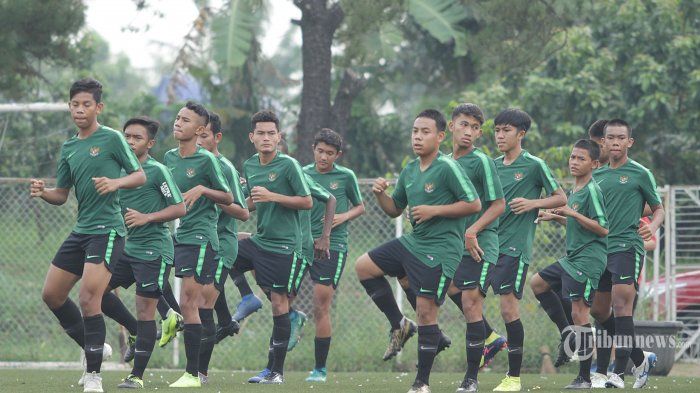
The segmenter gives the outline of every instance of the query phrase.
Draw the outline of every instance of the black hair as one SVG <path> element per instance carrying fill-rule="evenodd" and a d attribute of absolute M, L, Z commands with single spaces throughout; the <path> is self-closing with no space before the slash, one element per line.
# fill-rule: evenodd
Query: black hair
<path fill-rule="evenodd" d="M 276 127 L 279 133 L 279 119 L 275 113 L 269 110 L 264 110 L 256 113 L 252 116 L 251 121 L 252 129 L 255 129 L 257 123 L 262 122 L 273 122 Z"/>
<path fill-rule="evenodd" d="M 85 78 L 74 82 L 71 86 L 69 94 L 71 99 L 77 94 L 83 92 L 91 93 L 96 103 L 100 103 L 102 96 L 102 84 L 98 81 L 92 78 Z"/>
<path fill-rule="evenodd" d="M 516 108 L 509 108 L 502 111 L 495 117 L 494 122 L 494 126 L 503 125 L 510 125 L 526 132 L 530 129 L 532 121 L 530 115 L 526 112 L 520 109 Z"/>
<path fill-rule="evenodd" d="M 593 122 L 588 128 L 588 132 L 589 138 L 594 139 L 600 139 L 604 137 L 605 133 L 605 127 L 609 121 L 605 119 L 600 119 Z"/>
<path fill-rule="evenodd" d="M 205 107 L 202 104 L 196 103 L 192 101 L 188 101 L 185 105 L 186 108 L 196 113 L 203 121 L 203 126 L 209 125 L 208 124 L 210 119 L 209 118 L 209 113 Z"/>
<path fill-rule="evenodd" d="M 436 124 L 438 132 L 442 132 L 446 130 L 447 123 L 443 115 L 440 111 L 433 109 L 425 109 L 418 114 L 415 118 L 429 118 L 434 120 Z"/>
<path fill-rule="evenodd" d="M 140 125 L 146 128 L 149 140 L 154 140 L 160 126 L 159 122 L 147 116 L 138 116 L 129 119 L 125 122 L 123 127 L 123 131 L 125 131 L 127 127 L 131 125 L 136 124 Z"/>
<path fill-rule="evenodd" d="M 453 120 L 460 115 L 464 115 L 473 117 L 478 120 L 481 126 L 484 122 L 484 116 L 483 112 L 480 107 L 474 104 L 470 103 L 462 103 L 453 109 L 452 116 Z"/>
<path fill-rule="evenodd" d="M 320 132 L 315 135 L 313 144 L 314 148 L 318 143 L 322 142 L 328 145 L 335 147 L 339 153 L 342 149 L 342 137 L 337 133 L 331 129 L 327 128 L 322 128 Z"/>
<path fill-rule="evenodd" d="M 214 134 L 218 133 L 222 133 L 222 126 L 220 117 L 217 113 L 210 111 L 208 113 L 209 117 L 209 121 L 210 127 L 212 131 Z"/>
<path fill-rule="evenodd" d="M 591 160 L 599 160 L 600 156 L 600 148 L 598 143 L 593 140 L 589 139 L 580 139 L 574 144 L 574 148 L 580 148 L 588 151 Z"/>
<path fill-rule="evenodd" d="M 606 132 L 608 127 L 617 126 L 619 126 L 626 127 L 628 136 L 630 139 L 632 136 L 632 129 L 630 125 L 625 121 L 621 119 L 617 118 L 608 121 L 604 129 Z"/>

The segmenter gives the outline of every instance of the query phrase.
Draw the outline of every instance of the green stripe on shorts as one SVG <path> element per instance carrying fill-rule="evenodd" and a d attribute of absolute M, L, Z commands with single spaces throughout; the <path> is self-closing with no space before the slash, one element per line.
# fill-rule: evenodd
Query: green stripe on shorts
<path fill-rule="evenodd" d="M 339 279 L 340 276 L 343 269 L 343 266 L 345 255 L 343 252 L 339 253 L 337 265 L 335 274 L 333 282 L 337 286 Z"/>
<path fill-rule="evenodd" d="M 198 276 L 201 275 L 204 259 L 206 251 L 207 243 L 200 245 L 200 249 L 198 257 L 196 269 L 196 273 Z"/>
<path fill-rule="evenodd" d="M 635 269 L 634 278 L 636 282 L 639 278 L 640 270 L 641 267 L 640 264 L 640 255 L 638 252 L 634 251 L 635 253 Z"/>
<path fill-rule="evenodd" d="M 221 274 L 223 270 L 224 264 L 224 260 L 223 258 L 219 258 L 219 261 L 215 275 L 215 282 L 218 283 L 219 283 L 221 278 Z"/>
<path fill-rule="evenodd" d="M 586 285 L 584 295 L 584 299 L 587 301 L 591 300 L 590 299 L 591 291 L 592 289 L 591 280 L 589 279 L 586 280 Z"/>
<path fill-rule="evenodd" d="M 161 257 L 161 265 L 158 278 L 158 285 L 161 290 L 163 289 L 164 279 L 167 263 L 165 258 Z"/>
<path fill-rule="evenodd" d="M 108 266 L 110 263 L 111 257 L 113 250 L 114 241 L 116 236 L 116 232 L 113 228 L 110 232 L 107 246 L 105 256 L 105 262 Z"/>
<path fill-rule="evenodd" d="M 520 291 L 520 286 L 522 282 L 522 275 L 524 267 L 524 263 L 521 256 L 520 258 L 519 256 L 519 266 L 516 278 L 515 285 L 515 291 L 518 292 Z"/>
<path fill-rule="evenodd" d="M 294 286 L 294 290 L 298 290 L 299 287 L 301 283 L 301 281 L 303 274 L 305 268 L 308 263 L 308 261 L 306 257 L 304 257 L 301 264 L 298 275 L 297 275 Z"/>
<path fill-rule="evenodd" d="M 294 282 L 296 266 L 297 257 L 297 253 L 292 254 L 293 260 L 289 277 L 288 282 L 287 291 L 291 293 L 292 286 Z"/>
<path fill-rule="evenodd" d="M 438 299 L 442 299 L 442 293 L 444 289 L 445 285 L 446 277 L 443 275 L 441 275 L 441 277 L 437 291 L 437 295 Z"/>
<path fill-rule="evenodd" d="M 482 269 L 479 283 L 481 287 L 485 289 L 485 280 L 487 275 L 488 269 L 489 268 L 488 263 L 482 260 Z"/>

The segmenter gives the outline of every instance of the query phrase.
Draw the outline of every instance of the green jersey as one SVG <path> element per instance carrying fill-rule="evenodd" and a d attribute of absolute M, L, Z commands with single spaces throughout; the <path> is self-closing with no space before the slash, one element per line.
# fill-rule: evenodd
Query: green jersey
<path fill-rule="evenodd" d="M 399 240 L 417 259 L 430 267 L 441 265 L 444 276 L 451 278 L 461 260 L 464 249 L 464 239 L 465 217 L 456 218 L 438 217 L 417 224 L 410 213 L 412 207 L 423 205 L 449 205 L 459 201 L 471 202 L 477 199 L 476 191 L 461 167 L 451 158 L 439 153 L 427 169 L 421 171 L 419 159 L 414 159 L 402 170 L 393 193 L 392 197 L 397 208 L 402 210 L 408 208 L 409 218 L 413 228 L 413 232 L 402 236 Z"/>
<path fill-rule="evenodd" d="M 170 170 L 179 189 L 184 193 L 199 185 L 212 189 L 227 192 L 231 192 L 218 159 L 212 153 L 198 146 L 196 150 L 191 156 L 181 157 L 178 147 L 165 153 L 164 162 Z M 199 245 L 209 242 L 215 251 L 219 251 L 219 244 L 217 232 L 217 223 L 219 212 L 214 202 L 206 197 L 202 196 L 189 208 L 186 215 L 180 219 L 180 224 L 176 232 L 175 238 L 178 243 L 184 244 Z"/>
<path fill-rule="evenodd" d="M 516 198 L 523 198 L 531 200 L 540 198 L 544 189 L 546 195 L 550 195 L 560 187 L 554 178 L 551 171 L 543 160 L 524 150 L 510 165 L 504 165 L 504 156 L 497 158 L 495 164 L 503 189 L 506 203 L 505 212 L 500 216 L 498 234 L 500 247 L 498 253 L 520 258 L 523 263 L 529 264 L 536 227 L 535 221 L 539 211 L 535 209 L 526 213 L 517 215 L 512 212 L 509 203 Z"/>
<path fill-rule="evenodd" d="M 332 170 L 326 173 L 319 173 L 316 169 L 315 164 L 309 164 L 302 169 L 336 198 L 336 214 L 346 213 L 351 207 L 360 205 L 362 202 L 362 198 L 357 179 L 353 171 L 340 165 L 334 164 Z M 342 252 L 347 252 L 348 224 L 347 221 L 332 229 L 330 240 L 330 244 L 331 250 Z M 320 237 L 322 233 L 325 210 L 325 203 L 320 201 L 315 203 L 311 211 L 312 233 L 314 238 Z"/>
<path fill-rule="evenodd" d="M 291 254 L 295 252 L 301 254 L 302 236 L 299 230 L 301 224 L 299 210 L 288 208 L 278 203 L 270 202 L 256 203 L 257 219 L 257 225 L 256 234 L 251 237 L 252 241 L 265 250 L 280 254 Z M 275 193 L 290 196 L 310 196 L 310 191 L 299 163 L 293 158 L 278 151 L 273 160 L 265 165 L 260 164 L 259 153 L 253 156 L 244 163 L 243 175 L 249 192 L 255 187 L 259 186 Z"/>
<path fill-rule="evenodd" d="M 80 234 L 105 234 L 115 230 L 121 237 L 126 234 L 123 217 L 120 210 L 118 193 L 114 192 L 104 195 L 99 195 L 96 190 L 92 179 L 96 177 L 119 178 L 123 169 L 128 174 L 138 171 L 140 166 L 136 157 L 129 147 L 122 133 L 105 126 L 100 126 L 93 134 L 84 139 L 78 138 L 77 134 L 63 143 L 57 168 L 57 188 L 68 189 L 75 186 L 75 195 L 78 202 L 78 219 L 73 231 Z"/>
<path fill-rule="evenodd" d="M 456 160 L 464 169 L 475 189 L 482 204 L 482 208 L 480 213 L 466 217 L 466 228 L 468 228 L 476 222 L 490 206 L 493 201 L 503 198 L 503 191 L 500 180 L 497 173 L 494 161 L 478 148 L 474 148 L 472 152 Z M 481 231 L 476 237 L 480 247 L 484 252 L 483 260 L 488 263 L 496 264 L 498 257 L 499 244 L 498 241 L 498 218 Z M 471 255 L 465 249 L 464 255 Z"/>
<path fill-rule="evenodd" d="M 634 247 L 638 253 L 644 253 L 643 242 L 637 231 L 639 226 L 639 221 L 643 212 L 645 203 L 652 207 L 661 205 L 661 201 L 653 175 L 649 170 L 640 164 L 628 158 L 627 162 L 614 170 L 607 165 L 595 171 L 593 175 L 604 195 L 610 224 L 610 231 L 608 237 L 608 253 L 614 253 L 624 251 Z"/>
<path fill-rule="evenodd" d="M 566 256 L 560 259 L 559 263 L 569 275 L 577 281 L 583 283 L 589 278 L 595 288 L 607 264 L 607 238 L 599 236 L 587 230 L 574 217 L 566 217 Z M 607 228 L 608 224 L 603 193 L 594 180 L 591 180 L 582 188 L 574 193 L 570 193 L 568 200 L 568 206 L 584 216 L 597 221 L 600 226 Z"/>
<path fill-rule="evenodd" d="M 233 217 L 227 214 L 217 207 L 219 210 L 219 216 L 217 224 L 217 232 L 219 240 L 219 247 L 218 258 L 222 259 L 225 267 L 230 269 L 235 261 L 238 253 L 237 220 Z M 224 177 L 234 197 L 234 203 L 242 207 L 247 209 L 247 204 L 241 188 L 240 178 L 238 172 L 230 161 L 221 154 L 217 157 L 220 163 Z"/>
<path fill-rule="evenodd" d="M 309 265 L 314 261 L 314 238 L 321 237 L 322 231 L 317 235 L 313 232 L 312 217 L 312 210 L 299 210 L 301 226 L 301 231 L 303 235 L 303 240 L 302 248 L 303 256 Z M 331 197 L 331 193 L 324 188 L 309 175 L 305 173 L 305 179 L 308 185 L 313 201 L 313 208 L 315 208 L 319 205 L 321 205 L 325 208 L 326 204 Z"/>
<path fill-rule="evenodd" d="M 126 214 L 128 208 L 146 214 L 160 211 L 169 206 L 182 203 L 183 198 L 167 167 L 149 156 L 142 166 L 147 179 L 145 184 L 137 188 L 119 190 L 119 196 L 122 213 Z M 172 241 L 169 230 L 165 223 L 152 222 L 142 226 L 128 229 L 124 253 L 134 258 L 149 261 L 155 260 L 161 257 L 165 248 L 165 259 L 172 262 L 172 255 L 167 255 L 172 249 Z"/>

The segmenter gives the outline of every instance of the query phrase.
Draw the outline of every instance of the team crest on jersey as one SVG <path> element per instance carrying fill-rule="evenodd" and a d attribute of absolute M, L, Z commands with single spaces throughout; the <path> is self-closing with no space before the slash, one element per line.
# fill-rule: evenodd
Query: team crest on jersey
<path fill-rule="evenodd" d="M 524 175 L 522 172 L 517 172 L 516 174 L 515 172 L 514 179 L 517 181 L 519 181 L 523 179 Z"/>
<path fill-rule="evenodd" d="M 433 183 L 425 183 L 424 189 L 426 193 L 431 193 L 434 191 L 435 187 Z"/>
<path fill-rule="evenodd" d="M 190 178 L 194 177 L 196 173 L 194 168 L 187 168 L 186 171 L 186 175 L 189 179 Z"/>
<path fill-rule="evenodd" d="M 572 209 L 576 211 L 578 211 L 579 205 L 578 203 L 573 203 L 571 206 Z"/>
<path fill-rule="evenodd" d="M 96 146 L 92 146 L 94 147 L 91 147 L 89 152 L 92 157 L 97 157 L 95 156 L 99 155 L 100 149 L 100 147 Z"/>
<path fill-rule="evenodd" d="M 337 190 L 339 186 L 338 182 L 336 181 L 330 183 L 329 188 L 332 190 Z"/>
<path fill-rule="evenodd" d="M 269 181 L 271 181 L 271 182 L 276 180 L 277 176 L 278 175 L 274 172 L 270 172 L 268 176 Z"/>
<path fill-rule="evenodd" d="M 626 176 L 622 175 L 624 176 L 620 176 L 619 180 L 620 184 L 626 184 L 628 182 L 629 178 L 630 177 Z"/>

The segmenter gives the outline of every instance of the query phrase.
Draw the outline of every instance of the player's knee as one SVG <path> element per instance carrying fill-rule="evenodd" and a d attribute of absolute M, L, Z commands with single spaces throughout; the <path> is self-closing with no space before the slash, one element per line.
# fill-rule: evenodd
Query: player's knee
<path fill-rule="evenodd" d="M 80 307 L 83 312 L 94 309 L 96 307 L 101 310 L 101 305 L 102 293 L 97 293 L 93 291 L 85 290 L 81 290 L 79 297 L 79 301 Z"/>
<path fill-rule="evenodd" d="M 531 278 L 530 283 L 530 287 L 533 292 L 535 295 L 540 294 L 547 291 L 549 289 L 547 283 L 543 280 L 539 274 L 536 274 Z"/>
<path fill-rule="evenodd" d="M 65 303 L 66 297 L 60 296 L 49 290 L 45 287 L 42 291 L 42 299 L 47 306 L 51 309 L 57 309 Z"/>
<path fill-rule="evenodd" d="M 572 318 L 575 324 L 580 326 L 589 323 L 589 311 L 588 307 L 584 305 L 582 300 L 579 300 L 572 303 Z"/>
<path fill-rule="evenodd" d="M 360 280 L 363 280 L 371 278 L 371 276 L 369 273 L 369 266 L 371 262 L 369 258 L 368 254 L 365 253 L 356 260 L 355 269 L 357 275 Z"/>

